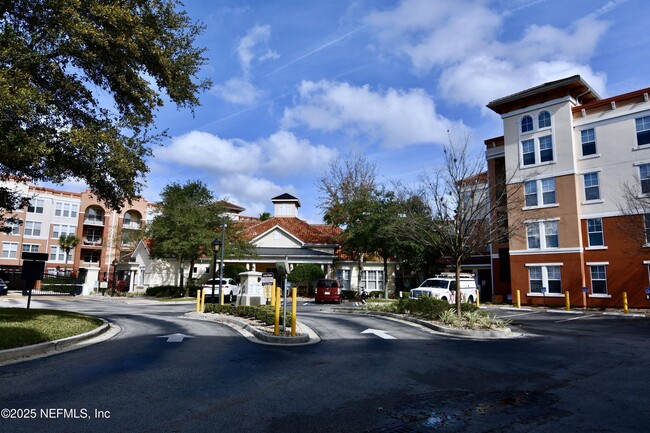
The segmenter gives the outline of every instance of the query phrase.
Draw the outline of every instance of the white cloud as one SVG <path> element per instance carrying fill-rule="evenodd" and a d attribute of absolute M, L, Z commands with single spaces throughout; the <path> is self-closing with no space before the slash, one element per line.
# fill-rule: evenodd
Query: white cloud
<path fill-rule="evenodd" d="M 286 192 L 295 194 L 295 188 L 290 185 L 281 186 L 268 179 L 240 173 L 219 178 L 214 187 L 216 191 L 219 191 L 220 196 L 224 196 L 229 197 L 229 201 L 246 208 L 245 214 L 254 216 L 262 213 L 269 207 L 271 198 Z"/>
<path fill-rule="evenodd" d="M 297 138 L 293 133 L 285 131 L 279 131 L 263 141 L 262 148 L 265 148 L 269 159 L 265 162 L 264 166 L 275 174 L 281 176 L 295 170 L 317 172 L 328 164 L 331 160 L 335 159 L 338 154 L 337 150 L 321 145 L 313 145 L 307 140 Z"/>
<path fill-rule="evenodd" d="M 491 100 L 544 82 L 579 74 L 600 92 L 604 91 L 606 76 L 596 72 L 587 63 L 608 27 L 607 23 L 596 18 L 616 6 L 618 2 L 576 21 L 567 29 L 546 25 L 530 25 L 520 38 L 507 40 L 503 32 L 504 21 L 512 12 L 501 13 L 489 8 L 489 3 L 466 0 L 449 1 L 441 0 L 403 0 L 396 8 L 369 14 L 365 21 L 373 30 L 385 51 L 408 57 L 415 71 L 420 74 L 434 71 L 440 74 L 439 85 L 446 99 L 454 102 L 483 108 L 485 104 Z"/>
<path fill-rule="evenodd" d="M 175 163 L 182 166 L 188 166 L 203 169 L 216 175 L 228 173 L 257 170 L 262 149 L 256 144 L 234 139 L 229 140 L 204 132 L 192 131 L 181 136 L 172 138 L 168 146 L 160 148 L 154 150 L 155 157 L 163 161 Z"/>
<path fill-rule="evenodd" d="M 250 106 L 255 104 L 262 95 L 262 92 L 255 88 L 251 82 L 243 78 L 232 78 L 223 84 L 214 86 L 211 88 L 211 92 L 215 94 L 228 102 L 239 105 L 245 105 Z"/>
<path fill-rule="evenodd" d="M 248 32 L 239 42 L 237 51 L 242 69 L 247 76 L 250 72 L 252 63 L 256 60 L 260 62 L 279 59 L 280 57 L 278 53 L 268 48 L 268 44 L 271 34 L 271 29 L 270 25 L 256 25 L 248 31 Z"/>
<path fill-rule="evenodd" d="M 446 141 L 447 130 L 462 128 L 462 124 L 453 122 L 438 114 L 432 98 L 422 89 L 373 91 L 369 86 L 356 87 L 346 83 L 323 81 L 318 82 L 304 81 L 299 88 L 301 103 L 292 109 L 285 109 L 283 121 L 284 127 L 293 127 L 303 124 L 310 128 L 329 132 L 340 130 L 352 135 L 364 134 L 388 147 L 397 148 L 419 143 L 442 143 Z"/>

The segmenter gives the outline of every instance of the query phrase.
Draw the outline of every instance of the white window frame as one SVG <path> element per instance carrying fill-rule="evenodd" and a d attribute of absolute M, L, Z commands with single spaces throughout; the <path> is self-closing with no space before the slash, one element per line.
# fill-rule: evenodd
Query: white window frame
<path fill-rule="evenodd" d="M 643 116 L 645 117 L 636 118 L 635 123 L 637 139 L 637 145 L 638 147 L 650 145 L 650 141 L 642 144 L 639 143 L 639 134 L 641 133 L 646 138 L 650 132 L 650 116 Z"/>
<path fill-rule="evenodd" d="M 641 193 L 642 195 L 650 194 L 650 162 L 645 164 L 639 164 L 639 177 Z M 645 188 L 643 187 L 645 183 Z"/>
<path fill-rule="evenodd" d="M 519 150 L 520 148 L 520 166 L 523 168 L 529 168 L 542 165 L 546 165 L 555 163 L 556 154 L 554 142 L 552 134 L 536 137 L 520 141 Z M 542 143 L 547 141 L 550 145 L 551 158 L 546 160 L 542 161 L 542 153 L 547 151 L 550 149 L 542 149 Z M 529 155 L 533 153 L 533 162 L 529 163 L 525 163 L 524 155 Z M 524 152 L 524 146 L 530 146 L 532 142 L 532 151 Z"/>
<path fill-rule="evenodd" d="M 369 270 L 362 270 L 361 280 L 367 292 L 374 291 L 383 291 L 383 270 L 376 270 L 373 269 Z M 372 275 L 375 278 L 371 278 Z"/>
<path fill-rule="evenodd" d="M 603 225 L 602 218 L 590 218 L 586 220 L 587 229 L 587 233 L 588 243 L 589 247 L 600 247 L 605 246 L 604 237 L 604 230 Z M 601 242 L 603 243 L 598 244 L 592 243 L 591 234 L 600 234 Z M 595 230 L 598 228 L 596 225 L 596 221 L 598 222 L 600 230 Z M 590 222 L 594 221 L 590 228 Z M 594 230 L 590 230 L 592 227 Z"/>
<path fill-rule="evenodd" d="M 559 226 L 557 218 L 551 220 L 531 221 L 525 222 L 526 228 L 527 248 L 530 250 L 553 250 L 559 248 Z M 548 241 L 551 236 L 556 239 L 557 246 L 548 246 L 549 242 Z M 539 246 L 537 247 L 531 247 L 530 238 L 537 239 Z"/>
<path fill-rule="evenodd" d="M 584 196 L 585 202 L 596 202 L 602 200 L 600 190 L 600 185 L 599 172 L 591 172 L 587 173 L 584 173 L 583 176 Z M 587 188 L 596 188 L 598 194 L 598 198 L 588 198 Z M 593 184 L 587 185 L 587 176 L 595 176 L 596 183 L 594 186 Z"/>
<path fill-rule="evenodd" d="M 78 204 L 62 202 L 55 202 L 55 216 L 59 217 L 72 218 L 77 218 L 79 208 Z"/>
<path fill-rule="evenodd" d="M 11 228 L 11 231 L 5 234 L 9 236 L 15 236 L 20 235 L 20 229 L 21 225 L 19 224 L 5 223 L 4 227 L 7 228 Z"/>
<path fill-rule="evenodd" d="M 595 296 L 605 296 L 609 295 L 608 289 L 607 278 L 606 264 L 589 264 L 590 270 L 591 290 L 591 294 Z M 604 292 L 596 292 L 594 289 L 594 281 L 604 282 Z M 598 277 L 605 277 L 603 278 L 594 278 L 594 270 L 600 271 L 602 268 L 602 273 L 598 271 Z"/>
<path fill-rule="evenodd" d="M 32 199 L 28 205 L 27 209 L 27 213 L 31 213 L 42 214 L 44 213 L 44 199 Z M 29 209 L 31 208 L 32 210 Z"/>
<path fill-rule="evenodd" d="M 22 248 L 22 252 L 39 252 L 40 246 L 39 244 L 27 244 L 23 243 Z"/>
<path fill-rule="evenodd" d="M 59 239 L 62 234 L 76 234 L 76 231 L 77 227 L 72 225 L 62 224 L 53 224 L 52 227 L 53 227 L 52 232 L 52 238 L 55 239 Z"/>
<path fill-rule="evenodd" d="M 562 264 L 532 264 L 527 265 L 529 273 L 528 277 L 529 283 L 529 296 L 562 296 L 562 275 L 561 270 Z M 533 268 L 536 275 L 538 270 L 540 271 L 541 279 L 541 286 L 539 291 L 533 291 L 532 282 L 532 278 Z M 552 281 L 559 281 L 559 290 L 552 291 L 549 282 Z M 542 287 L 547 289 L 545 293 L 542 292 Z M 559 278 L 550 278 L 555 276 L 559 274 Z M 534 281 L 540 281 L 538 277 Z"/>
<path fill-rule="evenodd" d="M 25 225 L 24 230 L 24 236 L 33 237 L 39 237 L 41 236 L 42 226 L 42 222 L 38 221 L 25 221 L 24 224 Z"/>
<path fill-rule="evenodd" d="M 530 115 L 523 115 L 520 121 L 520 129 L 519 127 L 520 134 L 526 134 L 531 133 L 534 129 L 534 121 L 532 116 Z M 527 118 L 531 119 L 530 120 L 530 129 L 528 129 L 524 131 L 524 119 L 526 119 Z"/>
<path fill-rule="evenodd" d="M 344 287 L 345 290 L 351 290 L 351 270 L 349 269 L 337 269 L 336 272 L 337 279 L 339 280 L 339 284 Z"/>
<path fill-rule="evenodd" d="M 552 117 L 549 111 L 544 110 L 539 113 L 537 117 L 538 125 L 538 129 L 542 129 L 551 128 L 552 124 Z M 542 126 L 541 118 L 544 113 L 548 116 L 548 125 Z"/>
<path fill-rule="evenodd" d="M 18 243 L 16 242 L 3 242 L 2 245 L 2 258 L 5 259 L 14 259 L 18 257 L 17 253 L 18 251 Z"/>
<path fill-rule="evenodd" d="M 596 139 L 595 132 L 595 128 L 589 128 L 581 131 L 581 153 L 583 157 L 594 156 L 592 155 L 597 155 Z M 593 153 L 589 153 L 585 154 L 585 145 L 590 145 L 593 143 L 594 150 Z"/>
<path fill-rule="evenodd" d="M 537 208 L 557 205 L 557 199 L 555 178 L 551 177 L 552 178 L 539 179 L 525 182 L 524 189 L 525 199 L 525 208 Z M 546 202 L 546 195 L 552 192 L 553 194 L 553 201 Z M 535 195 L 535 204 L 529 204 L 527 198 Z M 552 189 L 548 188 L 552 185 Z"/>
<path fill-rule="evenodd" d="M 58 245 L 51 245 L 50 248 L 49 257 L 49 261 L 54 262 L 59 262 L 64 263 L 65 261 L 66 255 L 65 250 Z"/>
<path fill-rule="evenodd" d="M 101 251 L 99 250 L 85 250 L 82 258 L 82 262 L 84 263 L 88 263 L 93 264 L 100 263 L 101 259 Z M 92 258 L 90 259 L 92 260 L 87 260 L 88 257 Z"/>

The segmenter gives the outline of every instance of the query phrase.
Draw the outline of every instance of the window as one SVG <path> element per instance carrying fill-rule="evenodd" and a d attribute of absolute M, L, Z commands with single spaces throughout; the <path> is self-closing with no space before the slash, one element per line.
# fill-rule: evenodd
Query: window
<path fill-rule="evenodd" d="M 589 246 L 604 246 L 604 241 L 602 219 L 600 218 L 593 219 L 587 219 L 587 225 Z"/>
<path fill-rule="evenodd" d="M 78 209 L 78 205 L 76 204 L 57 202 L 55 205 L 55 216 L 75 218 L 77 217 Z"/>
<path fill-rule="evenodd" d="M 646 213 L 648 214 L 644 214 L 644 220 L 645 236 L 645 240 L 646 244 L 650 244 L 650 214 Z"/>
<path fill-rule="evenodd" d="M 527 116 L 522 117 L 521 122 L 521 132 L 524 133 L 528 132 L 533 130 L 533 120 L 531 116 L 525 115 Z"/>
<path fill-rule="evenodd" d="M 598 173 L 588 173 L 584 175 L 585 194 L 585 198 L 587 201 L 600 199 L 599 188 Z"/>
<path fill-rule="evenodd" d="M 553 178 L 530 181 L 525 183 L 525 198 L 526 206 L 532 206 L 556 204 L 555 181 L 554 177 Z M 539 194 L 541 191 L 541 197 Z"/>
<path fill-rule="evenodd" d="M 90 243 L 96 243 L 101 241 L 102 233 L 102 229 L 95 228 L 91 228 L 87 230 L 86 234 L 86 238 L 85 240 Z"/>
<path fill-rule="evenodd" d="M 40 199 L 32 199 L 29 204 L 28 207 L 27 212 L 30 213 L 34 213 L 43 214 L 44 202 L 44 200 Z"/>
<path fill-rule="evenodd" d="M 550 114 L 546 111 L 543 111 L 539 114 L 538 119 L 538 127 L 539 129 L 549 127 L 551 126 L 551 118 Z"/>
<path fill-rule="evenodd" d="M 100 259 L 100 251 L 93 250 L 91 251 L 85 251 L 83 257 L 83 262 L 86 263 L 99 263 Z"/>
<path fill-rule="evenodd" d="M 53 227 L 52 238 L 57 239 L 63 234 L 75 234 L 76 232 L 76 226 L 59 224 L 53 224 Z"/>
<path fill-rule="evenodd" d="M 2 258 L 17 258 L 18 243 L 12 242 L 3 242 L 2 247 Z"/>
<path fill-rule="evenodd" d="M 640 176 L 641 190 L 644 195 L 650 193 L 650 164 L 643 164 L 639 166 L 640 172 Z"/>
<path fill-rule="evenodd" d="M 528 245 L 528 249 L 535 249 L 556 248 L 559 246 L 558 227 L 558 221 L 543 221 L 541 222 L 537 222 L 527 223 L 526 226 Z"/>
<path fill-rule="evenodd" d="M 61 248 L 58 246 L 51 246 L 50 249 L 50 256 L 49 260 L 52 261 L 64 262 L 65 260 L 65 251 Z"/>
<path fill-rule="evenodd" d="M 25 224 L 24 235 L 27 236 L 40 236 L 41 234 L 41 222 L 30 221 L 26 221 Z"/>
<path fill-rule="evenodd" d="M 372 291 L 383 290 L 383 271 L 368 271 L 364 270 L 362 273 L 362 284 L 366 283 L 365 284 L 365 290 L 369 292 Z"/>
<path fill-rule="evenodd" d="M 529 165 L 535 165 L 535 149 L 534 140 L 526 140 L 522 142 L 522 150 L 523 164 L 524 166 Z"/>
<path fill-rule="evenodd" d="M 104 214 L 102 210 L 101 209 L 93 208 L 91 207 L 86 210 L 86 216 L 85 220 L 86 222 L 97 223 L 103 223 L 103 218 Z"/>
<path fill-rule="evenodd" d="M 19 224 L 5 223 L 4 228 L 4 232 L 8 235 L 19 235 L 20 233 L 20 226 Z"/>
<path fill-rule="evenodd" d="M 525 183 L 524 188 L 525 186 L 525 204 L 527 207 L 534 206 L 538 206 L 537 185 L 537 181 L 530 181 Z"/>
<path fill-rule="evenodd" d="M 540 249 L 540 233 L 539 226 L 536 222 L 532 224 L 527 224 L 526 228 L 527 232 L 528 248 L 531 249 Z"/>
<path fill-rule="evenodd" d="M 640 118 L 636 119 L 637 144 L 640 146 L 650 144 L 650 116 Z"/>
<path fill-rule="evenodd" d="M 541 293 L 543 292 L 542 288 L 546 288 L 548 293 L 560 294 L 562 293 L 561 284 L 561 277 L 560 266 L 531 266 L 529 269 L 529 273 L 530 293 Z"/>
<path fill-rule="evenodd" d="M 39 250 L 39 245 L 37 244 L 23 244 L 22 249 L 23 252 L 38 252 Z"/>
<path fill-rule="evenodd" d="M 549 134 L 549 136 L 539 137 L 540 155 L 540 162 L 546 162 L 553 161 L 553 149 L 552 138 Z"/>
<path fill-rule="evenodd" d="M 604 265 L 596 265 L 594 266 L 590 266 L 592 289 L 592 294 L 607 294 L 606 270 Z"/>
<path fill-rule="evenodd" d="M 351 286 L 350 284 L 351 280 L 350 270 L 348 269 L 337 269 L 336 274 L 337 274 L 337 278 L 345 290 L 350 290 Z"/>
<path fill-rule="evenodd" d="M 593 128 L 581 131 L 582 155 L 585 156 L 596 154 L 595 132 Z"/>

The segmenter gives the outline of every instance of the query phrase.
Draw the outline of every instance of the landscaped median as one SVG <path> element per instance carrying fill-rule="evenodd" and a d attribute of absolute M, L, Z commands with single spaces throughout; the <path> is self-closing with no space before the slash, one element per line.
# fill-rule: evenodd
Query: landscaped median
<path fill-rule="evenodd" d="M 108 328 L 108 324 L 100 319 L 76 313 L 64 311 L 39 309 L 5 308 L 0 308 L 0 362 L 7 360 L 29 356 L 43 352 L 61 350 L 81 340 L 97 335 Z"/>
<path fill-rule="evenodd" d="M 455 306 L 451 306 L 447 301 L 440 300 L 433 298 L 422 298 L 418 299 L 402 298 L 394 302 L 368 303 L 362 312 L 382 315 L 401 320 L 412 322 L 440 332 L 461 336 L 497 338 L 512 336 L 511 331 L 508 327 L 510 322 L 498 319 L 486 312 L 479 309 L 476 305 L 468 303 L 461 304 L 461 316 L 457 314 Z M 354 310 L 356 314 L 360 310 Z"/>

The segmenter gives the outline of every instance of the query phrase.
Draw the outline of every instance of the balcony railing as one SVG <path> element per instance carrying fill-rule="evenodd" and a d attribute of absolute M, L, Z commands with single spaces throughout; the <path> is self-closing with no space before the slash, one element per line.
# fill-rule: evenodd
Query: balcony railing
<path fill-rule="evenodd" d="M 101 238 L 99 239 L 94 239 L 96 240 L 88 239 L 83 239 L 83 245 L 86 246 L 102 246 L 102 240 Z"/>
<path fill-rule="evenodd" d="M 104 218 L 102 217 L 88 217 L 84 218 L 84 225 L 88 225 L 103 226 L 104 224 Z"/>

